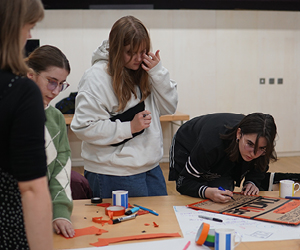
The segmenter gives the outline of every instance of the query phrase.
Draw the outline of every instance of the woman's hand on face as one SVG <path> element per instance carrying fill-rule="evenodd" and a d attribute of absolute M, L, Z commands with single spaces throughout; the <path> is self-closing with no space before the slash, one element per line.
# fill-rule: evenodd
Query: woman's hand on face
<path fill-rule="evenodd" d="M 65 237 L 70 238 L 74 237 L 75 233 L 75 232 L 72 225 L 69 221 L 62 219 L 58 219 L 53 222 L 53 227 L 55 231 L 57 234 L 61 234 Z"/>
<path fill-rule="evenodd" d="M 131 133 L 133 134 L 139 132 L 144 129 L 149 127 L 151 122 L 151 112 L 146 110 L 136 114 L 133 119 L 130 123 L 131 127 Z"/>
<path fill-rule="evenodd" d="M 146 71 L 148 71 L 156 66 L 160 61 L 160 57 L 159 52 L 161 51 L 157 50 L 155 54 L 151 52 L 148 53 L 148 55 L 146 54 L 143 55 L 143 59 L 142 68 Z"/>
<path fill-rule="evenodd" d="M 219 188 L 214 188 L 208 187 L 205 191 L 205 196 L 215 202 L 222 203 L 226 203 L 230 201 L 233 194 L 231 191 L 227 190 L 223 191 L 218 189 Z"/>
<path fill-rule="evenodd" d="M 247 183 L 243 188 L 241 192 L 241 194 L 248 195 L 257 195 L 259 192 L 259 188 L 258 190 L 257 186 L 252 183 Z"/>

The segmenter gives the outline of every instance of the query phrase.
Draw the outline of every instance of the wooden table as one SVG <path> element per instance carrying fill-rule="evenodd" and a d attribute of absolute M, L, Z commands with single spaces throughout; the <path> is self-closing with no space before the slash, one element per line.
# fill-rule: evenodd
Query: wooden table
<path fill-rule="evenodd" d="M 122 236 L 139 235 L 144 229 L 148 234 L 153 233 L 178 233 L 182 234 L 173 209 L 173 206 L 183 206 L 198 201 L 199 199 L 186 196 L 177 195 L 175 196 L 165 196 L 129 198 L 129 204 L 137 204 L 154 210 L 160 215 L 158 216 L 150 214 L 141 215 L 135 219 L 113 225 L 109 225 L 105 224 L 102 228 L 102 225 L 92 222 L 92 217 L 98 217 L 103 216 L 105 220 L 109 217 L 105 213 L 105 208 L 94 206 L 85 206 L 84 204 L 90 203 L 90 200 L 74 200 L 74 209 L 71 218 L 74 228 L 82 228 L 90 226 L 94 226 L 110 231 L 99 236 L 89 235 L 71 239 L 64 239 L 62 236 L 54 234 L 54 245 L 55 249 L 63 249 L 91 247 L 90 243 L 97 242 L 99 237 L 104 238 L 118 237 Z M 103 199 L 103 202 L 107 202 L 111 203 L 112 199 Z M 159 227 L 153 227 L 153 221 L 159 225 Z M 122 244 L 137 242 L 135 241 L 129 241 Z M 152 226 L 145 226 L 144 223 L 148 223 Z M 115 243 L 119 245 L 123 243 Z"/>
<path fill-rule="evenodd" d="M 190 116 L 187 114 L 182 113 L 177 111 L 175 114 L 165 115 L 161 116 L 160 119 L 161 122 L 169 122 L 170 124 L 171 130 L 171 140 L 172 140 L 174 133 L 173 125 L 177 126 L 181 126 L 182 125 L 184 121 L 186 121 L 190 119 Z M 72 121 L 74 114 L 64 114 L 66 125 L 69 127 Z"/>
<path fill-rule="evenodd" d="M 188 114 L 185 114 L 180 112 L 176 112 L 175 114 L 168 115 L 164 115 L 160 117 L 160 121 L 163 122 L 169 122 L 173 124 L 180 125 L 185 121 L 189 120 L 190 118 Z M 64 114 L 66 125 L 70 125 L 73 118 L 74 114 Z M 177 124 L 174 122 L 179 121 L 180 123 L 181 124 Z"/>
<path fill-rule="evenodd" d="M 170 123 L 171 131 L 171 140 L 172 140 L 174 133 L 173 125 L 180 126 L 184 123 L 182 122 L 189 120 L 190 118 L 188 114 L 180 113 L 182 112 L 176 112 L 175 114 L 171 115 L 164 115 L 160 117 L 160 122 L 168 122 Z M 179 122 L 179 123 L 176 122 L 180 121 Z"/>
<path fill-rule="evenodd" d="M 129 204 L 137 204 L 154 210 L 159 213 L 159 217 L 151 214 L 142 215 L 132 220 L 113 225 L 106 224 L 103 226 L 99 224 L 92 222 L 92 217 L 98 217 L 103 216 L 106 220 L 105 210 L 103 207 L 91 206 L 85 206 L 85 204 L 90 203 L 90 200 L 75 200 L 73 213 L 71 219 L 75 228 L 82 228 L 90 226 L 95 226 L 107 230 L 109 233 L 104 233 L 100 236 L 91 235 L 78 237 L 71 239 L 64 239 L 62 236 L 54 234 L 54 245 L 55 249 L 66 249 L 92 247 L 89 243 L 97 242 L 99 237 L 104 238 L 108 238 L 124 236 L 138 235 L 144 230 L 148 233 L 178 233 L 182 235 L 179 225 L 177 221 L 173 206 L 182 206 L 199 201 L 199 198 L 194 198 L 182 195 L 173 195 L 175 196 L 143 197 L 129 198 Z M 300 239 L 295 240 L 275 241 L 253 242 L 242 242 L 235 250 L 275 250 L 300 249 Z M 260 192 L 260 195 L 278 197 L 279 195 L 278 191 L 269 191 L 265 192 Z M 126 249 L 124 244 L 136 242 L 138 241 L 127 241 L 120 243 L 114 243 L 116 244 L 120 244 L 120 249 Z M 157 223 L 160 227 L 146 226 L 143 224 L 147 223 L 153 225 L 153 221 Z M 111 203 L 111 199 L 105 199 L 102 201 Z M 144 242 L 163 239 L 153 239 L 149 240 L 143 240 Z"/>
<path fill-rule="evenodd" d="M 64 114 L 65 121 L 67 126 L 69 126 L 71 124 L 74 114 Z"/>

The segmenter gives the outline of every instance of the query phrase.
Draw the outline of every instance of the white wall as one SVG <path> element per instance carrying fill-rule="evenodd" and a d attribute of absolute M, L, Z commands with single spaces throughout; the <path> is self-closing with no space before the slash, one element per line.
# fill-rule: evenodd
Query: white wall
<path fill-rule="evenodd" d="M 253 112 L 271 113 L 275 118 L 278 128 L 279 137 L 276 148 L 279 156 L 291 156 L 300 155 L 300 115 L 298 111 L 300 106 L 300 68 L 300 12 L 250 11 L 179 10 L 47 10 L 45 18 L 32 32 L 33 38 L 40 39 L 41 44 L 51 44 L 60 48 L 67 56 L 71 64 L 71 73 L 68 79 L 72 86 L 55 99 L 53 104 L 77 90 L 77 85 L 85 70 L 90 67 L 91 56 L 93 51 L 101 44 L 102 40 L 107 39 L 111 27 L 116 20 L 125 15 L 133 15 L 140 19 L 149 30 L 152 42 L 153 51 L 160 49 L 163 64 L 170 72 L 171 78 L 177 81 L 179 98 L 178 111 L 186 113 L 193 117 L 203 114 L 218 112 L 234 112 L 247 114 Z M 80 143 L 71 132 L 70 139 L 74 163 L 80 159 Z M 163 124 L 165 157 L 167 157 L 171 137 L 168 124 Z M 258 78 L 266 78 L 266 85 L 260 85 Z M 277 85 L 277 78 L 283 78 L 283 85 Z M 271 85 L 268 82 L 269 78 L 275 78 L 275 84 Z"/>

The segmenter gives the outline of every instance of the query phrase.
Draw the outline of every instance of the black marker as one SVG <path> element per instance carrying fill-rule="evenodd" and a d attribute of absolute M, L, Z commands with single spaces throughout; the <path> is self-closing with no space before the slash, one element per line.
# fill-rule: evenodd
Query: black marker
<path fill-rule="evenodd" d="M 133 214 L 128 216 L 117 218 L 119 219 L 114 219 L 113 222 L 113 224 L 116 224 L 126 220 L 128 220 L 136 218 L 137 214 Z"/>
<path fill-rule="evenodd" d="M 210 217 L 199 215 L 198 216 L 199 218 L 208 219 L 206 220 L 211 220 L 219 222 L 223 222 L 223 220 L 216 218 Z"/>

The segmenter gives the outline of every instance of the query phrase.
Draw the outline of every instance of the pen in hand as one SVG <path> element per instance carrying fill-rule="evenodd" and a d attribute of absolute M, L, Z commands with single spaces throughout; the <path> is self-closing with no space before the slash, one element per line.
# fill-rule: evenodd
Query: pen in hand
<path fill-rule="evenodd" d="M 220 186 L 218 189 L 222 191 L 227 191 L 225 189 Z M 232 200 L 236 201 L 235 200 L 232 196 L 230 196 Z M 228 196 L 230 195 L 225 195 Z"/>

